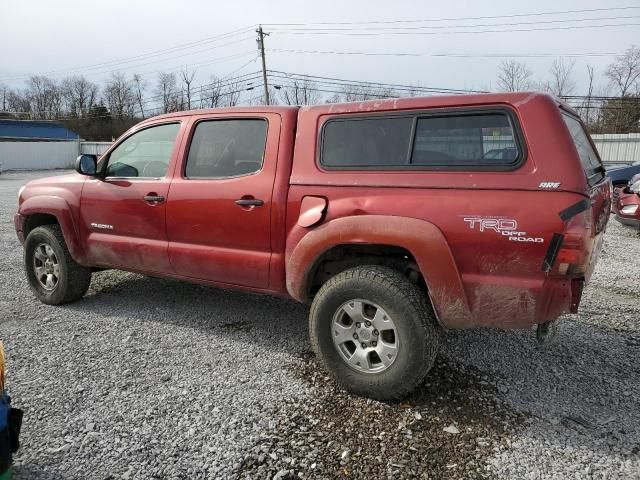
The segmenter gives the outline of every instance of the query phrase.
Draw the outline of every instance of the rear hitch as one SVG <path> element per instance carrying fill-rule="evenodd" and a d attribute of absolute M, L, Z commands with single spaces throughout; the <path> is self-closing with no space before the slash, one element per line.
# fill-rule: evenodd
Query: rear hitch
<path fill-rule="evenodd" d="M 553 344 L 557 340 L 558 330 L 558 322 L 554 320 L 542 324 L 538 324 L 536 331 L 536 338 L 540 346 L 547 346 Z"/>

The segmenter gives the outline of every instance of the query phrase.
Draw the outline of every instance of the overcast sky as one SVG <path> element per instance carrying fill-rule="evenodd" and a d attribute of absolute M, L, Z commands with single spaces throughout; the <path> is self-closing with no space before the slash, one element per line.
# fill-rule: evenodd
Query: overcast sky
<path fill-rule="evenodd" d="M 159 70 L 177 70 L 189 66 L 196 71 L 195 84 L 205 83 L 211 75 L 243 74 L 259 69 L 254 31 L 249 31 L 222 40 L 199 43 L 192 48 L 175 50 L 151 57 L 148 53 L 206 39 L 259 23 L 265 24 L 265 31 L 272 32 L 265 42 L 268 49 L 382 53 L 413 53 L 425 56 L 405 56 L 339 55 L 267 51 L 267 67 L 275 70 L 353 79 L 453 88 L 495 88 L 498 65 L 503 58 L 478 58 L 473 55 L 500 54 L 548 54 L 621 53 L 634 43 L 640 44 L 640 8 L 579 13 L 462 20 L 462 18 L 635 6 L 640 7 L 640 0 L 581 0 L 491 1 L 325 0 L 321 2 L 248 0 L 219 1 L 205 0 L 111 0 L 105 3 L 74 0 L 0 0 L 0 81 L 15 87 L 22 86 L 27 75 L 44 72 L 57 79 L 78 72 L 99 83 L 113 70 L 143 74 L 153 83 Z M 301 29 L 287 33 L 269 24 L 284 23 L 389 21 L 394 20 L 426 20 L 444 18 L 455 20 L 424 23 L 380 24 L 373 27 L 437 27 L 429 30 L 401 30 L 405 32 L 430 32 L 426 34 L 385 35 L 378 31 L 362 30 L 358 33 L 377 33 L 365 36 L 335 34 L 355 32 L 351 28 L 371 28 L 371 25 L 316 25 L 311 28 L 347 28 L 319 36 Z M 575 74 L 578 95 L 584 92 L 587 63 L 595 66 L 597 83 L 606 84 L 603 71 L 615 56 L 576 57 Z M 553 57 L 517 59 L 529 65 L 537 80 L 546 80 Z M 555 29 L 532 31 L 454 34 L 449 32 L 534 28 Z M 608 25 L 621 23 L 637 25 L 596 28 L 561 29 L 568 25 Z M 134 61 L 97 68 L 88 66 L 136 56 Z M 432 54 L 468 54 L 472 57 L 433 57 Z M 494 23 L 511 23 L 520 25 L 489 27 Z"/>

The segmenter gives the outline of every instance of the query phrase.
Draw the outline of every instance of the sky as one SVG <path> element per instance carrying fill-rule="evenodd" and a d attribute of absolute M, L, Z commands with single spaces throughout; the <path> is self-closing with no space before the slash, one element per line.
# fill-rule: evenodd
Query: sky
<path fill-rule="evenodd" d="M 195 85 L 206 83 L 212 74 L 222 77 L 252 72 L 261 68 L 257 52 L 255 25 L 262 24 L 269 35 L 265 40 L 267 69 L 348 79 L 461 89 L 496 89 L 498 66 L 504 58 L 482 56 L 546 54 L 542 57 L 513 57 L 527 64 L 536 80 L 545 81 L 552 61 L 568 54 L 577 54 L 574 72 L 577 94 L 585 94 L 588 63 L 595 68 L 596 83 L 604 88 L 607 82 L 603 74 L 608 64 L 634 43 L 640 45 L 640 0 L 575 0 L 497 1 L 331 0 L 308 2 L 297 0 L 266 1 L 248 0 L 219 1 L 209 0 L 111 0 L 107 2 L 89 2 L 85 0 L 29 1 L 0 0 L 0 82 L 19 89 L 30 74 L 45 74 L 57 79 L 73 74 L 81 74 L 100 84 L 112 71 L 142 74 L 153 85 L 159 71 L 195 70 Z M 552 11 L 603 9 L 599 11 L 545 14 Z M 567 26 L 613 25 L 597 28 L 563 28 Z M 359 52 L 355 55 L 301 52 Z M 334 25 L 308 25 L 316 22 L 342 22 Z M 349 22 L 393 22 L 404 22 L 367 24 Z M 484 33 L 450 33 L 469 31 Z M 595 53 L 603 56 L 582 56 Z M 463 56 L 433 56 L 442 54 Z"/>

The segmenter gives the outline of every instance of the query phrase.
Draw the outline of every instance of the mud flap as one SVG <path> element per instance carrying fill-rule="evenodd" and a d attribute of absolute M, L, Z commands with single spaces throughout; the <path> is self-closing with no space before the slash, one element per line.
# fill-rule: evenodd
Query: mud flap
<path fill-rule="evenodd" d="M 552 345 L 556 342 L 558 335 L 558 330 L 559 330 L 557 321 L 552 321 L 537 325 L 536 332 L 536 338 L 540 347 L 546 347 Z"/>

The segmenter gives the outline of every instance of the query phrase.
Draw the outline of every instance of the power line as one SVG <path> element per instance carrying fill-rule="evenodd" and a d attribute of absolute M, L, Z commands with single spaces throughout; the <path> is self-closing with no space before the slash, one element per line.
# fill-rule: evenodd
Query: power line
<path fill-rule="evenodd" d="M 503 33 L 514 32 L 523 32 L 546 31 L 557 30 L 580 29 L 617 27 L 638 26 L 640 23 L 619 23 L 617 24 L 587 25 L 552 27 L 546 27 L 526 29 L 512 29 L 490 30 L 462 31 L 421 32 L 355 32 L 299 31 L 273 30 L 273 33 L 277 33 L 281 35 L 331 35 L 354 36 L 369 36 L 392 35 L 440 35 L 463 34 Z"/>
<path fill-rule="evenodd" d="M 461 28 L 493 27 L 548 24 L 561 23 L 570 23 L 592 21 L 627 19 L 640 18 L 638 15 L 625 16 L 601 17 L 590 18 L 570 19 L 541 20 L 526 22 L 496 23 L 490 23 L 467 25 L 450 25 L 395 27 L 346 27 L 312 28 L 307 27 L 301 28 L 294 27 L 276 28 L 277 31 L 303 31 L 307 32 L 316 31 L 362 31 L 371 30 L 382 31 L 397 30 L 412 31 L 425 29 L 436 30 L 440 29 Z"/>
<path fill-rule="evenodd" d="M 499 54 L 454 53 L 431 53 L 391 52 L 374 52 L 352 51 L 302 50 L 269 48 L 267 52 L 278 53 L 312 54 L 333 55 L 351 55 L 374 56 L 413 57 L 442 57 L 465 58 L 533 58 L 556 57 L 593 57 L 616 56 L 621 53 L 601 52 L 569 53 L 542 53 L 520 54 L 507 53 Z"/>
<path fill-rule="evenodd" d="M 253 50 L 247 50 L 241 52 L 221 57 L 214 58 L 204 62 L 200 62 L 187 65 L 187 66 L 192 67 L 209 65 L 247 56 L 256 54 Z M 93 72 L 87 75 L 89 77 L 97 75 L 102 75 L 114 72 L 119 72 L 128 69 L 136 68 L 167 60 L 168 59 L 163 59 L 123 68 L 116 70 L 107 70 L 99 72 Z M 147 76 L 156 73 L 164 72 L 163 73 L 175 72 L 185 68 L 185 65 L 182 66 L 144 72 L 139 73 L 142 76 Z"/>
<path fill-rule="evenodd" d="M 384 88 L 401 92 L 448 93 L 489 93 L 484 91 L 472 90 L 453 89 L 402 84 L 340 79 L 336 78 L 302 74 L 292 73 L 270 70 L 268 74 L 272 77 L 288 81 L 305 81 L 317 83 L 323 85 L 330 85 L 346 87 L 363 87 Z M 589 100 L 593 102 L 611 101 L 636 103 L 640 102 L 640 98 L 636 97 L 620 97 L 610 96 L 564 95 L 559 98 L 572 101 L 583 100 Z M 296 85 L 287 84 L 282 86 L 294 87 Z M 314 87 L 306 84 L 305 88 L 312 88 Z M 336 93 L 346 93 L 343 91 Z"/>
<path fill-rule="evenodd" d="M 393 87 L 382 85 L 365 85 L 354 83 L 335 82 L 323 80 L 313 80 L 313 83 L 304 85 L 303 88 L 312 89 L 317 89 L 318 87 L 329 88 L 343 88 L 340 90 L 326 90 L 330 93 L 351 93 L 355 95 L 363 95 L 369 97 L 380 97 L 397 98 L 401 92 L 410 94 L 419 93 L 423 95 L 444 94 L 452 94 L 456 95 L 468 93 L 469 92 L 462 92 L 442 91 L 433 89 L 423 90 L 419 88 Z M 270 75 L 271 78 L 279 79 L 280 81 L 278 86 L 283 87 L 299 88 L 302 87 L 294 82 L 298 81 L 309 80 L 283 76 L 276 76 Z M 375 93 L 367 93 L 366 90 L 376 90 Z M 358 89 L 365 90 L 364 92 L 358 91 Z M 388 91 L 390 94 L 384 93 Z"/>
<path fill-rule="evenodd" d="M 627 107 L 623 106 L 609 105 L 595 102 L 593 103 L 570 104 L 568 105 L 575 109 L 587 109 L 585 108 L 601 110 L 626 110 Z M 397 98 L 397 95 L 381 93 L 382 92 L 352 92 L 356 96 L 357 96 L 369 99 L 384 98 Z M 342 94 L 349 93 L 349 91 L 330 89 L 330 87 L 322 88 L 306 85 L 305 88 L 311 91 L 326 93 Z M 287 84 L 282 84 L 277 86 L 277 88 L 295 88 L 297 85 Z M 612 97 L 616 101 L 619 97 Z M 560 97 L 564 99 L 566 97 Z"/>
<path fill-rule="evenodd" d="M 204 39 L 163 49 L 145 53 L 110 61 L 70 68 L 38 73 L 38 75 L 46 75 L 60 73 L 69 73 L 89 70 L 97 68 L 106 67 L 112 68 L 118 65 L 132 62 L 142 58 L 148 58 L 162 55 L 176 51 L 192 48 L 208 43 L 213 43 L 242 34 L 251 30 L 253 26 L 240 29 Z M 10 77 L 5 77 L 5 80 L 26 78 L 32 75 L 17 75 Z M 237 42 L 231 42 L 214 48 L 230 45 Z M 244 38 L 237 41 L 244 41 Z"/>
<path fill-rule="evenodd" d="M 613 7 L 589 9 L 539 12 L 499 15 L 471 17 L 456 17 L 429 19 L 390 20 L 374 21 L 356 21 L 334 22 L 319 22 L 297 23 L 276 23 L 264 24 L 270 27 L 287 26 L 331 25 L 359 25 L 382 24 L 407 23 L 418 23 L 448 21 L 479 20 L 505 18 L 553 15 L 561 15 L 577 13 L 584 13 L 606 11 L 617 11 L 635 9 L 640 9 L 640 6 L 624 6 L 622 7 Z"/>
<path fill-rule="evenodd" d="M 259 77 L 259 72 L 252 72 L 245 74 L 234 77 L 225 76 L 216 81 L 198 85 L 193 87 L 193 91 L 202 90 L 213 86 L 222 87 L 227 86 L 235 82 L 242 81 L 248 81 L 253 80 Z M 143 103 L 144 104 L 148 103 L 151 101 L 158 100 L 162 99 L 163 95 L 154 95 L 156 96 L 147 97 Z"/>
<path fill-rule="evenodd" d="M 207 89 L 212 88 L 222 89 L 226 87 L 237 87 L 237 84 L 244 83 L 246 87 L 254 88 L 253 83 L 260 78 L 260 72 L 252 72 L 252 73 L 230 78 L 222 79 L 217 82 L 213 82 L 192 87 L 194 95 L 200 94 L 202 96 Z M 164 95 L 158 95 L 151 97 L 147 97 L 143 103 L 143 105 L 150 103 L 155 103 L 162 102 Z M 174 91 L 174 95 L 183 94 L 183 89 Z M 192 101 L 197 102 L 202 99 L 197 97 Z"/>
<path fill-rule="evenodd" d="M 635 102 L 640 102 L 640 97 L 623 97 L 607 96 L 603 96 L 573 95 L 565 95 L 560 98 L 567 99 L 580 99 L 603 100 L 628 101 Z"/>
<path fill-rule="evenodd" d="M 371 86 L 378 87 L 392 87 L 408 89 L 415 89 L 427 91 L 457 93 L 486 93 L 479 90 L 470 90 L 435 87 L 424 87 L 412 85 L 375 82 L 355 80 L 349 80 L 333 77 L 303 74 L 287 72 L 275 70 L 269 70 L 270 75 L 276 75 L 284 76 L 287 78 L 299 77 L 299 79 L 306 79 L 325 80 L 340 83 L 345 83 L 349 85 Z"/>
<path fill-rule="evenodd" d="M 251 60 L 244 64 L 239 67 L 228 74 L 227 74 L 226 78 L 227 77 L 240 71 L 249 65 L 257 60 L 258 56 L 254 56 Z M 225 78 L 224 76 L 223 79 Z"/>
<path fill-rule="evenodd" d="M 248 84 L 260 78 L 260 72 L 252 72 L 247 74 L 229 78 L 229 77 L 221 79 L 216 82 L 212 82 L 195 86 L 192 89 L 194 93 L 198 92 L 202 93 L 203 91 L 212 87 L 218 88 L 222 88 L 237 84 L 238 83 L 243 83 Z M 144 104 L 161 101 L 163 100 L 163 95 L 155 95 L 157 96 L 147 97 L 143 103 Z M 176 94 L 181 92 L 181 90 L 176 90 Z"/>
<path fill-rule="evenodd" d="M 206 49 L 175 56 L 174 57 L 158 59 L 143 63 L 117 67 L 119 68 L 110 68 L 105 70 L 89 72 L 83 71 L 83 74 L 88 77 L 107 74 L 115 71 L 130 70 L 161 62 L 172 60 L 195 54 L 209 51 L 215 49 L 225 47 L 244 41 L 251 39 L 251 36 L 243 39 L 229 43 L 216 46 Z M 234 58 L 236 56 L 242 56 L 254 52 L 252 51 L 243 51 L 238 54 L 228 55 L 224 57 L 220 57 L 209 62 L 203 62 L 203 64 L 214 63 L 219 60 Z M 27 78 L 31 76 L 29 75 L 24 77 Z"/>

